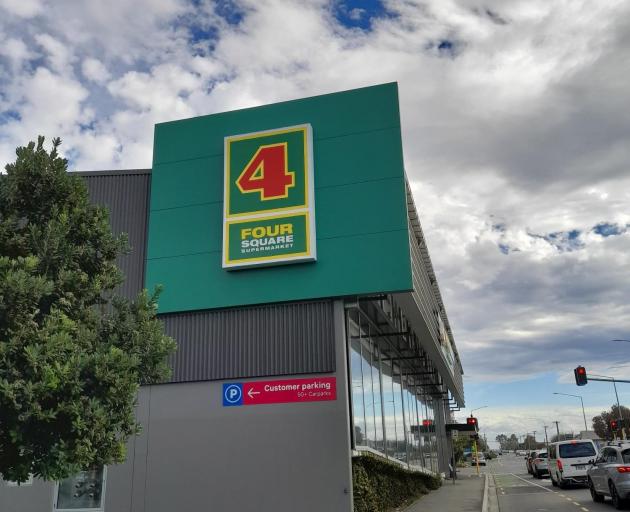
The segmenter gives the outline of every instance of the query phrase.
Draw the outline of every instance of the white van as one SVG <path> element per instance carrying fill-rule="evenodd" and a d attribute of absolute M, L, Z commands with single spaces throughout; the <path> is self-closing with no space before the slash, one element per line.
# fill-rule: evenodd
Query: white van
<path fill-rule="evenodd" d="M 549 445 L 548 463 L 550 476 L 553 486 L 558 486 L 562 488 L 571 483 L 578 484 L 587 485 L 587 471 L 590 466 L 590 461 L 593 461 L 597 455 L 597 448 L 594 442 L 589 439 L 573 440 L 556 442 Z"/>

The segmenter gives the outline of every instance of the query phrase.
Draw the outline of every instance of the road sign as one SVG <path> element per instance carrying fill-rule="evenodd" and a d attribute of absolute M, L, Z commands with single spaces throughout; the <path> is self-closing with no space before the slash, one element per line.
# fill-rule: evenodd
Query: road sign
<path fill-rule="evenodd" d="M 476 423 L 448 423 L 444 426 L 447 433 L 449 432 L 453 433 L 453 437 L 461 436 L 462 437 L 474 437 L 477 431 L 476 427 L 477 427 Z M 457 432 L 457 434 L 454 433 Z"/>
<path fill-rule="evenodd" d="M 223 406 L 238 406 L 242 405 L 243 397 L 243 391 L 241 383 L 223 383 Z"/>
<path fill-rule="evenodd" d="M 319 377 L 317 378 L 273 380 L 269 381 L 258 381 L 239 383 L 223 383 L 223 406 L 257 405 L 279 403 L 327 401 L 336 400 L 336 377 Z"/>
<path fill-rule="evenodd" d="M 309 124 L 225 137 L 223 260 L 223 268 L 234 270 L 259 265 L 272 265 L 316 260 L 314 205 L 314 182 L 312 148 L 312 130 Z"/>

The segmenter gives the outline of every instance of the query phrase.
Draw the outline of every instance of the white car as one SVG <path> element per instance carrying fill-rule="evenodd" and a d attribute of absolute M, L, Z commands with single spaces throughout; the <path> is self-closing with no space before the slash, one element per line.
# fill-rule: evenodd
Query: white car
<path fill-rule="evenodd" d="M 551 480 L 553 486 L 565 487 L 569 484 L 576 484 L 587 485 L 587 471 L 590 466 L 590 462 L 597 456 L 597 449 L 595 443 L 591 440 L 573 440 L 556 442 L 549 445 L 548 466 Z"/>
<path fill-rule="evenodd" d="M 472 461 L 472 465 L 475 466 L 477 465 L 477 461 L 478 459 L 478 464 L 482 466 L 486 466 L 486 460 L 484 455 L 480 453 L 479 453 L 476 458 L 473 454 Z"/>

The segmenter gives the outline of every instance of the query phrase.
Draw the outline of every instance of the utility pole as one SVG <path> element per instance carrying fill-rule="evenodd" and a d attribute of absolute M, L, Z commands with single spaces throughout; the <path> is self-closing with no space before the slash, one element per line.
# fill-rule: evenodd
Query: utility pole
<path fill-rule="evenodd" d="M 557 432 L 558 441 L 560 441 L 559 423 L 559 421 L 554 421 L 551 423 L 555 423 Z"/>
<path fill-rule="evenodd" d="M 544 425 L 545 439 L 546 448 L 548 456 L 549 458 L 549 443 L 548 439 L 547 430 L 548 426 L 546 425 Z"/>
<path fill-rule="evenodd" d="M 536 439 L 536 435 L 537 431 L 534 430 L 533 433 L 533 437 L 534 449 L 537 449 L 536 443 L 537 445 Z"/>

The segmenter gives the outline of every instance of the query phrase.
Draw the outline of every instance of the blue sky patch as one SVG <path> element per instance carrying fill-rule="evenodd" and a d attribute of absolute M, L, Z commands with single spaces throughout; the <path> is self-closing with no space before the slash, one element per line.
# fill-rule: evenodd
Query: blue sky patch
<path fill-rule="evenodd" d="M 380 0 L 341 0 L 333 4 L 333 13 L 338 22 L 342 25 L 348 28 L 357 28 L 368 31 L 371 30 L 373 20 L 391 16 L 393 15 L 388 11 Z"/>
<path fill-rule="evenodd" d="M 238 7 L 234 1 L 230 0 L 217 0 L 215 8 L 215 13 L 222 18 L 229 24 L 235 26 L 240 24 L 243 19 L 245 15 L 244 11 Z"/>
<path fill-rule="evenodd" d="M 14 110 L 7 110 L 3 112 L 0 112 L 0 125 L 2 125 L 8 123 L 12 121 L 19 121 L 21 120 L 21 116 L 18 111 Z"/>
<path fill-rule="evenodd" d="M 619 235 L 626 232 L 627 228 L 620 226 L 615 223 L 601 222 L 593 227 L 592 231 L 600 236 L 605 237 Z"/>
<path fill-rule="evenodd" d="M 463 43 L 452 38 L 444 38 L 428 42 L 426 46 L 427 50 L 432 52 L 440 57 L 451 58 L 457 57 L 461 52 L 463 47 Z"/>
<path fill-rule="evenodd" d="M 584 243 L 580 237 L 582 233 L 581 231 L 577 229 L 566 231 L 559 231 L 541 235 L 533 233 L 528 233 L 531 237 L 543 239 L 556 248 L 559 252 L 569 252 L 574 250 L 584 248 Z"/>

